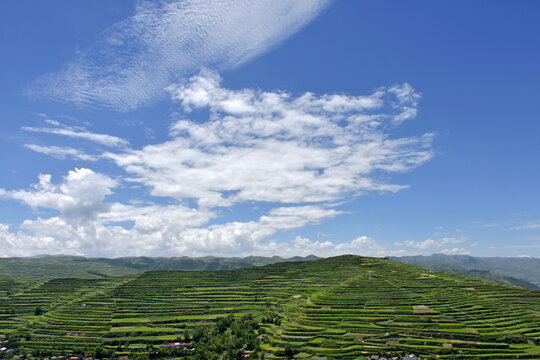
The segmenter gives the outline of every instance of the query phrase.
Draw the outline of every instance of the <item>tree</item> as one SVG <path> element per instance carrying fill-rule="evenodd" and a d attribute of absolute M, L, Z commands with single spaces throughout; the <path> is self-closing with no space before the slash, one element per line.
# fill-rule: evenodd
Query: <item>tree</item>
<path fill-rule="evenodd" d="M 289 346 L 291 345 L 287 345 L 285 348 L 284 355 L 289 359 L 293 359 L 296 352 Z"/>

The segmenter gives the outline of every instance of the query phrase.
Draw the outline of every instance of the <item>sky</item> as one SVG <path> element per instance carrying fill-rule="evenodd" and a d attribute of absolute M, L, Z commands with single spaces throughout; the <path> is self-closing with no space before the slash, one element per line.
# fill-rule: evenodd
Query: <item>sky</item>
<path fill-rule="evenodd" d="M 54 2 L 10 0 L 0 2 L 0 166 L 0 256 L 33 256 L 41 254 L 73 254 L 91 257 L 158 256 L 338 255 L 393 256 L 437 253 L 482 256 L 540 256 L 540 26 L 538 1 L 280 0 L 164 1 L 59 0 Z"/>

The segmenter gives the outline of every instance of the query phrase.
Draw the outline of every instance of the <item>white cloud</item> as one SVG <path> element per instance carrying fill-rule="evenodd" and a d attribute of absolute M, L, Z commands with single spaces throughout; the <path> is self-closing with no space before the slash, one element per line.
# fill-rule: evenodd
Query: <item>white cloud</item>
<path fill-rule="evenodd" d="M 515 224 L 504 229 L 505 230 L 531 230 L 540 229 L 540 220 L 532 220 L 534 221 L 529 221 L 518 223 Z"/>
<path fill-rule="evenodd" d="M 105 175 L 97 173 L 89 169 L 77 169 L 68 173 L 61 184 L 52 184 L 50 175 L 39 175 L 39 182 L 30 190 L 8 191 L 0 190 L 1 195 L 24 202 L 33 208 L 42 208 L 58 210 L 59 215 L 43 219 L 39 217 L 34 220 L 27 219 L 19 227 L 19 232 L 10 233 L 7 225 L 3 225 L 0 233 L 1 255 L 29 255 L 45 252 L 110 256 L 131 254 L 131 255 L 152 253 L 164 255 L 172 248 L 173 238 L 186 229 L 204 225 L 215 215 L 210 211 L 191 209 L 181 205 L 141 205 L 137 206 L 105 201 L 107 196 L 112 194 L 112 189 L 118 186 L 118 182 Z M 123 222 L 133 222 L 133 227 L 118 225 Z"/>
<path fill-rule="evenodd" d="M 367 191 L 397 191 L 407 186 L 380 182 L 378 174 L 385 172 L 404 172 L 424 163 L 434 155 L 431 149 L 432 133 L 417 137 L 392 139 L 385 133 L 386 123 L 393 122 L 394 114 L 402 112 L 401 101 L 395 97 L 395 90 L 380 89 L 368 96 L 318 95 L 307 93 L 295 98 L 285 92 L 264 92 L 249 90 L 234 91 L 220 87 L 219 78 L 215 73 L 207 72 L 191 79 L 189 84 L 169 88 L 174 99 L 180 102 L 187 111 L 197 108 L 208 108 L 211 114 L 210 119 L 204 123 L 183 119 L 171 126 L 172 140 L 123 153 L 104 153 L 133 176 L 130 181 L 139 182 L 151 188 L 152 195 L 179 199 L 194 198 L 203 207 L 229 206 L 238 202 L 257 201 L 284 203 L 326 202 L 339 200 L 348 195 L 357 195 Z"/>
<path fill-rule="evenodd" d="M 532 244 L 528 243 L 524 243 L 518 244 L 514 243 L 511 245 L 493 246 L 489 246 L 489 249 L 493 250 L 496 249 L 527 249 L 540 248 L 540 239 L 538 238 L 532 240 L 535 242 Z"/>
<path fill-rule="evenodd" d="M 17 233 L 10 232 L 7 224 L 0 227 L 1 256 L 30 255 L 37 252 L 83 254 L 97 256 L 184 254 L 189 255 L 225 254 L 230 255 L 265 249 L 264 241 L 278 231 L 302 227 L 340 214 L 338 210 L 312 205 L 274 208 L 266 215 L 261 216 L 258 221 L 244 222 L 234 222 L 200 228 L 216 215 L 210 210 L 188 208 L 180 204 L 170 205 L 158 205 L 152 204 L 130 205 L 105 201 L 107 197 L 118 184 L 115 180 L 87 169 L 77 169 L 68 173 L 61 184 L 52 184 L 50 175 L 40 175 L 38 184 L 28 191 L 0 191 L 3 196 L 22 201 L 33 208 L 44 208 L 57 210 L 59 215 L 44 219 L 26 220 L 20 225 Z M 126 226 L 124 222 L 131 222 L 133 226 Z"/>
<path fill-rule="evenodd" d="M 483 228 L 497 228 L 506 231 L 510 231 L 533 230 L 540 229 L 540 219 L 535 219 L 529 220 L 516 218 L 512 220 L 505 220 L 488 222 L 480 221 L 475 222 L 471 223 L 476 227 Z"/>
<path fill-rule="evenodd" d="M 335 246 L 336 250 L 340 252 L 344 251 L 357 254 L 364 254 L 367 256 L 383 256 L 388 254 L 387 250 L 376 243 L 375 240 L 365 236 L 361 236 L 353 240 L 349 243 L 342 243 Z"/>
<path fill-rule="evenodd" d="M 391 87 L 388 91 L 395 94 L 401 106 L 401 112 L 393 116 L 393 120 L 394 124 L 400 124 L 404 121 L 416 117 L 417 113 L 417 103 L 420 97 L 420 94 L 416 93 L 414 89 L 408 83 L 403 86 L 397 86 Z"/>
<path fill-rule="evenodd" d="M 453 248 L 451 249 L 445 249 L 440 251 L 440 253 L 448 255 L 469 255 L 472 253 L 464 248 Z"/>
<path fill-rule="evenodd" d="M 298 236 L 290 242 L 279 242 L 272 241 L 263 245 L 259 248 L 254 250 L 254 252 L 262 255 L 277 254 L 284 256 L 289 256 L 292 254 L 301 256 L 314 255 L 326 257 L 329 256 L 335 256 L 345 254 L 352 254 L 364 256 L 372 256 L 376 257 L 389 256 L 396 256 L 403 255 L 403 251 L 390 250 L 375 241 L 375 240 L 365 236 L 361 236 L 350 241 L 337 244 L 330 241 L 313 241 L 305 237 Z"/>
<path fill-rule="evenodd" d="M 326 0 L 203 0 L 184 1 L 138 1 L 133 16 L 115 25 L 103 33 L 92 48 L 77 53 L 73 61 L 66 64 L 61 71 L 41 77 L 30 86 L 28 94 L 42 96 L 79 105 L 97 105 L 122 110 L 129 110 L 151 101 L 163 94 L 163 88 L 172 82 L 190 76 L 204 65 L 216 69 L 228 69 L 236 67 L 265 52 L 299 30 L 320 14 L 330 1 Z"/>
<path fill-rule="evenodd" d="M 122 146 L 127 146 L 129 143 L 124 139 L 114 136 L 106 134 L 100 134 L 87 131 L 85 128 L 81 127 L 76 128 L 64 125 L 56 121 L 50 121 L 49 119 L 48 123 L 56 127 L 30 127 L 26 126 L 22 127 L 23 130 L 31 132 L 46 133 L 78 139 L 83 139 L 109 146 L 113 147 Z"/>
<path fill-rule="evenodd" d="M 418 137 L 392 138 L 389 132 L 400 122 L 395 119 L 416 104 L 418 96 L 408 84 L 381 88 L 366 96 L 306 93 L 296 96 L 280 91 L 231 90 L 220 87 L 220 78 L 213 72 L 205 71 L 184 84 L 168 87 L 170 94 L 183 108 L 185 117 L 172 124 L 168 141 L 135 149 L 114 146 L 122 144 L 122 139 L 66 126 L 56 121 L 47 121 L 51 127 L 24 129 L 86 139 L 113 146 L 110 151 L 95 156 L 100 159 L 110 159 L 127 173 L 128 177 L 114 179 L 89 169 L 71 170 L 60 184 L 52 183 L 50 175 L 40 175 L 38 184 L 27 190 L 6 191 L 0 188 L 0 195 L 21 201 L 35 209 L 52 209 L 58 213 L 47 218 L 27 219 L 11 232 L 5 225 L 0 234 L 1 254 L 71 253 L 92 256 L 150 255 L 219 255 L 279 254 L 289 256 L 308 252 L 326 256 L 348 253 L 377 256 L 401 254 L 405 251 L 390 251 L 365 235 L 341 244 L 298 237 L 290 241 L 282 241 L 284 232 L 319 223 L 342 213 L 335 205 L 369 191 L 399 191 L 407 186 L 382 181 L 391 173 L 409 171 L 431 159 L 433 152 L 431 146 L 433 134 L 426 134 Z M 231 221 L 221 223 L 217 220 L 220 208 L 249 203 L 256 205 L 260 202 L 270 210 L 250 221 Z M 27 146 L 31 149 L 57 157 L 68 156 L 81 159 L 87 155 L 74 148 Z M 139 186 L 136 202 L 127 203 L 110 201 L 113 190 L 124 191 L 126 182 Z M 202 108 L 210 110 L 208 121 L 189 120 L 190 112 Z M 432 246 L 413 242 L 407 246 Z M 450 239 L 442 239 L 442 244 L 457 242 Z M 151 202 L 156 196 L 163 205 Z"/>
<path fill-rule="evenodd" d="M 434 239 L 428 239 L 424 241 L 412 241 L 412 240 L 401 242 L 395 242 L 394 245 L 402 247 L 403 246 L 411 247 L 419 249 L 427 249 L 441 247 L 447 244 L 454 243 L 459 243 L 464 242 L 468 239 L 465 237 L 457 238 L 451 237 L 447 237 L 438 240 Z"/>
<path fill-rule="evenodd" d="M 29 149 L 43 154 L 52 156 L 56 158 L 63 159 L 70 157 L 74 159 L 88 161 L 97 161 L 99 158 L 99 156 L 84 153 L 79 150 L 72 148 L 67 147 L 51 146 L 42 146 L 34 144 L 25 144 L 24 146 Z"/>
<path fill-rule="evenodd" d="M 34 209 L 39 208 L 46 208 L 60 211 L 67 221 L 88 221 L 96 218 L 99 213 L 107 210 L 108 205 L 103 202 L 106 196 L 112 193 L 111 189 L 119 185 L 116 181 L 104 175 L 96 173 L 89 169 L 80 168 L 70 171 L 64 179 L 64 183 L 60 185 L 51 183 L 51 176 L 47 174 L 43 174 L 39 175 L 39 183 L 33 186 L 34 189 L 29 191 L 22 190 L 6 192 L 10 198 L 22 201 Z"/>
<path fill-rule="evenodd" d="M 191 209 L 181 205 L 129 205 L 105 202 L 106 197 L 119 184 L 108 177 L 88 169 L 77 169 L 68 173 L 61 184 L 52 184 L 50 175 L 40 175 L 38 184 L 34 185 L 31 191 L 3 191 L 4 196 L 20 200 L 35 208 L 41 207 L 58 210 L 60 214 L 45 219 L 25 220 L 19 227 L 18 233 L 10 232 L 8 225 L 0 224 L 0 256 L 26 256 L 38 253 L 64 253 L 94 256 L 145 255 L 190 255 L 194 256 L 217 254 L 224 256 L 257 254 L 290 256 L 298 254 L 314 254 L 326 256 L 348 253 L 354 253 L 368 256 L 382 256 L 390 253 L 372 239 L 363 236 L 346 243 L 336 245 L 329 241 L 321 242 L 299 237 L 287 242 L 267 241 L 269 237 L 279 231 L 300 228 L 340 214 L 339 210 L 312 205 L 274 208 L 256 221 L 244 222 L 234 222 L 206 227 L 201 227 L 216 215 L 212 211 Z M 123 222 L 131 222 L 133 226 L 126 226 Z"/>
<path fill-rule="evenodd" d="M 177 251 L 193 253 L 197 255 L 205 255 L 218 253 L 224 255 L 247 255 L 261 253 L 266 255 L 281 254 L 286 254 L 285 249 L 274 246 L 269 246 L 265 241 L 279 230 L 288 230 L 316 223 L 323 219 L 333 217 L 341 213 L 336 210 L 313 206 L 304 206 L 300 207 L 284 207 L 271 210 L 269 214 L 261 217 L 259 221 L 243 222 L 234 222 L 221 225 L 214 225 L 207 228 L 199 228 L 189 229 L 178 236 L 175 246 Z"/>
<path fill-rule="evenodd" d="M 22 232 L 15 233 L 11 232 L 8 225 L 0 223 L 0 256 L 4 257 L 13 256 L 26 256 L 47 253 L 63 253 L 64 247 L 60 242 L 51 237 L 41 237 L 31 236 Z"/>

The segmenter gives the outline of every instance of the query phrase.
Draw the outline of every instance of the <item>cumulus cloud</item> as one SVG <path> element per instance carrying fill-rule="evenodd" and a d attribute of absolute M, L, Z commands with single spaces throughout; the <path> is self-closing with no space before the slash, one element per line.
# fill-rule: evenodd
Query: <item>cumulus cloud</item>
<path fill-rule="evenodd" d="M 268 255 L 271 248 L 264 241 L 279 230 L 288 230 L 302 227 L 308 224 L 314 224 L 323 219 L 333 217 L 341 213 L 333 209 L 328 209 L 317 206 L 302 206 L 300 207 L 284 207 L 272 209 L 268 215 L 261 216 L 258 221 L 244 222 L 234 222 L 221 225 L 215 225 L 205 228 L 190 229 L 182 233 L 177 239 L 175 246 L 182 252 L 194 252 L 201 255 L 209 253 L 209 248 L 214 253 L 230 255 L 262 253 Z M 280 249 L 276 248 L 274 253 L 286 254 L 284 247 Z"/>
<path fill-rule="evenodd" d="M 0 222 L 0 256 L 27 256 L 39 253 L 63 253 L 93 256 L 160 255 L 184 255 L 199 256 L 219 253 L 230 256 L 246 256 L 251 254 L 288 256 L 292 254 L 329 256 L 346 253 L 352 253 L 369 256 L 380 256 L 400 253 L 389 251 L 368 237 L 362 236 L 348 242 L 336 244 L 329 241 L 319 242 L 298 236 L 290 241 L 268 241 L 269 237 L 280 231 L 300 228 L 342 214 L 338 210 L 321 205 L 287 206 L 272 209 L 256 221 L 227 223 L 202 227 L 217 215 L 210 210 L 189 208 L 180 204 L 169 205 L 143 204 L 132 205 L 105 201 L 118 185 L 118 181 L 88 169 L 77 169 L 68 173 L 60 184 L 52 183 L 50 175 L 40 175 L 38 183 L 29 190 L 6 191 L 1 189 L 0 194 L 23 202 L 34 208 L 56 209 L 60 214 L 47 218 L 27 219 L 19 227 L 19 231 L 10 231 L 9 226 Z"/>
<path fill-rule="evenodd" d="M 0 256 L 6 257 L 9 256 L 26 256 L 45 253 L 63 253 L 64 248 L 60 241 L 55 240 L 54 238 L 49 236 L 41 237 L 32 236 L 20 231 L 16 233 L 11 231 L 9 225 L 0 223 Z"/>
<path fill-rule="evenodd" d="M 216 215 L 212 211 L 188 208 L 179 204 L 171 205 L 129 205 L 104 201 L 118 185 L 116 180 L 88 169 L 76 169 L 65 176 L 61 184 L 52 183 L 50 174 L 40 175 L 38 184 L 33 185 L 32 190 L 2 191 L 3 196 L 22 201 L 33 208 L 44 208 L 57 210 L 60 214 L 46 219 L 26 220 L 21 224 L 19 233 L 10 233 L 7 225 L 2 225 L 0 236 L 4 255 L 21 254 L 18 248 L 33 252 L 37 248 L 22 246 L 28 239 L 41 244 L 38 249 L 45 249 L 49 252 L 59 251 L 86 254 L 143 254 L 148 252 L 186 254 L 206 254 L 218 251 L 232 254 L 242 251 L 255 250 L 269 236 L 280 230 L 287 230 L 318 222 L 322 219 L 339 215 L 339 211 L 318 206 L 281 207 L 273 209 L 257 221 L 243 223 L 237 222 L 211 226 L 207 228 L 199 228 Z M 117 225 L 124 222 L 133 222 L 133 227 Z"/>
<path fill-rule="evenodd" d="M 69 221 L 88 221 L 96 218 L 98 214 L 107 210 L 107 205 L 103 201 L 107 195 L 112 194 L 112 189 L 118 185 L 117 181 L 105 175 L 93 172 L 92 170 L 82 168 L 70 171 L 64 179 L 64 183 L 60 185 L 51 183 L 51 175 L 47 174 L 43 174 L 39 175 L 39 183 L 34 185 L 32 190 L 28 191 L 24 190 L 11 191 L 5 193 L 11 198 L 22 201 L 34 209 L 39 208 L 45 208 L 57 210 Z"/>
<path fill-rule="evenodd" d="M 395 242 L 394 245 L 399 246 L 403 246 L 412 247 L 418 249 L 427 249 L 441 247 L 447 244 L 456 243 L 461 243 L 466 241 L 468 239 L 465 237 L 457 238 L 451 237 L 447 237 L 438 240 L 434 239 L 428 239 L 424 241 L 412 241 L 412 240 L 401 242 Z"/>
<path fill-rule="evenodd" d="M 146 255 L 193 255 L 306 254 L 332 255 L 350 253 L 378 256 L 402 253 L 389 250 L 365 236 L 337 244 L 327 241 L 313 241 L 300 236 L 293 239 L 282 237 L 289 231 L 318 223 L 341 214 L 338 204 L 367 192 L 396 192 L 408 186 L 389 182 L 389 174 L 409 171 L 431 159 L 433 134 L 398 138 L 390 136 L 393 128 L 415 115 L 419 96 L 408 83 L 380 88 L 367 95 L 323 94 L 304 93 L 296 96 L 282 91 L 232 90 L 221 87 L 219 75 L 211 71 L 204 71 L 187 82 L 167 87 L 171 97 L 184 112 L 171 126 L 169 140 L 137 149 L 130 148 L 124 140 L 103 134 L 94 134 L 83 128 L 68 127 L 50 119 L 46 128 L 23 128 L 28 131 L 50 133 L 91 140 L 97 145 L 110 145 L 110 151 L 91 156 L 77 149 L 52 146 L 26 145 L 31 149 L 51 156 L 109 160 L 125 171 L 126 176 L 115 178 L 84 168 L 71 170 L 60 183 L 53 183 L 50 175 L 39 175 L 39 183 L 26 190 L 0 190 L 0 195 L 21 201 L 34 209 L 49 209 L 57 212 L 48 218 L 27 219 L 15 229 L 3 225 L 0 235 L 2 255 L 41 252 L 60 252 L 95 256 Z M 231 221 L 219 223 L 220 208 L 247 204 L 262 205 L 269 210 L 250 221 Z M 123 192 L 131 184 L 139 202 L 125 203 L 110 200 L 113 190 Z M 422 248 L 456 242 L 449 238 L 421 243 L 410 242 L 404 245 Z M 205 121 L 191 119 L 191 114 L 198 111 L 210 114 Z M 24 243 L 37 244 L 28 249 Z"/>
<path fill-rule="evenodd" d="M 344 254 L 352 254 L 364 256 L 372 256 L 376 257 L 387 256 L 396 256 L 403 255 L 405 251 L 389 249 L 373 239 L 366 236 L 361 236 L 347 242 L 337 243 L 329 241 L 312 241 L 311 239 L 300 236 L 296 236 L 292 241 L 280 242 L 271 241 L 262 245 L 258 248 L 253 250 L 253 253 L 260 253 L 261 255 L 273 253 L 280 254 L 293 254 L 301 256 L 314 255 L 326 257 Z"/>
<path fill-rule="evenodd" d="M 50 175 L 40 175 L 38 184 L 34 185 L 32 190 L 2 191 L 3 195 L 23 202 L 34 208 L 45 208 L 57 210 L 60 214 L 45 219 L 25 220 L 19 227 L 18 233 L 10 232 L 8 225 L 0 224 L 0 255 L 32 255 L 37 249 L 52 253 L 57 252 L 92 255 L 158 255 L 169 254 L 204 255 L 217 253 L 230 255 L 263 251 L 268 248 L 264 242 L 268 237 L 280 230 L 287 230 L 317 223 L 323 219 L 336 216 L 341 213 L 334 209 L 311 205 L 291 207 L 279 207 L 260 217 L 258 221 L 244 222 L 234 222 L 200 228 L 216 215 L 210 210 L 188 208 L 180 204 L 170 205 L 142 204 L 133 206 L 104 200 L 118 184 L 115 180 L 88 169 L 76 169 L 65 176 L 61 184 L 52 184 Z"/>
<path fill-rule="evenodd" d="M 472 253 L 464 248 L 459 248 L 455 247 L 457 248 L 445 249 L 444 249 L 440 251 L 442 254 L 451 255 L 469 255 Z"/>
<path fill-rule="evenodd" d="M 107 202 L 106 199 L 118 185 L 117 181 L 105 175 L 97 173 L 89 169 L 82 168 L 70 171 L 60 184 L 52 183 L 50 174 L 39 175 L 39 182 L 32 186 L 32 190 L 0 191 L 2 196 L 21 201 L 35 209 L 40 208 L 58 210 L 58 215 L 43 219 L 39 217 L 33 220 L 27 219 L 19 227 L 19 232 L 9 232 L 7 225 L 3 225 L 0 234 L 0 241 L 2 248 L 0 255 L 30 255 L 41 249 L 49 253 L 65 253 L 95 255 L 105 255 L 140 254 L 154 251 L 161 254 L 172 249 L 171 241 L 180 233 L 186 229 L 203 225 L 215 215 L 209 211 L 193 209 L 178 204 L 172 205 L 158 205 L 152 204 L 130 205 L 114 202 Z M 131 227 L 118 223 L 131 222 Z M 39 246 L 25 246 L 38 243 Z"/>
<path fill-rule="evenodd" d="M 221 87 L 219 78 L 215 73 L 207 72 L 192 78 L 189 84 L 169 88 L 174 99 L 179 102 L 187 112 L 197 109 L 209 109 L 211 116 L 205 123 L 182 118 L 171 126 L 172 140 L 123 153 L 111 152 L 104 154 L 134 176 L 128 180 L 141 183 L 150 188 L 152 195 L 178 199 L 193 198 L 203 207 L 229 206 L 239 202 L 256 201 L 287 203 L 325 202 L 340 200 L 347 195 L 357 195 L 369 191 L 397 191 L 407 186 L 381 182 L 378 175 L 387 172 L 404 172 L 423 164 L 433 156 L 431 145 L 433 134 L 404 138 L 391 138 L 386 132 L 387 124 L 413 104 L 394 95 L 398 89 L 411 87 L 407 85 L 382 88 L 367 96 L 325 95 L 317 96 L 309 92 L 296 97 L 284 92 L 266 92 L 250 90 L 231 90 Z"/>
<path fill-rule="evenodd" d="M 163 88 L 176 80 L 188 77 L 199 70 L 202 65 L 219 70 L 234 68 L 263 53 L 299 30 L 321 13 L 330 1 L 326 0 L 228 0 L 144 1 L 137 1 L 134 15 L 104 32 L 97 40 L 94 46 L 78 52 L 72 61 L 68 63 L 58 72 L 42 76 L 29 86 L 28 93 L 35 96 L 43 96 L 65 102 L 88 106 L 101 106 L 121 110 L 130 110 L 154 100 L 163 94 Z"/>

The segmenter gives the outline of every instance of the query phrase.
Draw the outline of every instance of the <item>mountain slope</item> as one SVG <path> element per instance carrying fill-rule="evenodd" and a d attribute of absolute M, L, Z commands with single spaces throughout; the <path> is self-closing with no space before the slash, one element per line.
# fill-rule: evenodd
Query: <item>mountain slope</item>
<path fill-rule="evenodd" d="M 30 352 L 37 356 L 66 355 L 114 357 L 128 354 L 130 358 L 154 356 L 218 359 L 200 343 L 201 328 L 210 328 L 215 321 L 222 324 L 224 315 L 231 314 L 237 318 L 249 313 L 259 324 L 255 334 L 260 336 L 253 353 L 276 359 L 297 358 L 356 359 L 372 355 L 395 355 L 413 352 L 425 359 L 478 358 L 538 358 L 540 335 L 540 291 L 511 288 L 462 276 L 430 271 L 387 259 L 352 256 L 341 256 L 306 262 L 281 262 L 265 266 L 226 271 L 151 271 L 124 277 L 96 279 L 56 279 L 28 288 L 26 292 L 0 297 L 0 308 L 5 311 L 1 318 L 0 334 L 10 333 L 8 346 L 16 346 L 20 353 Z M 189 342 L 189 349 L 161 346 L 168 342 Z M 34 315 L 36 305 L 43 309 L 43 315 Z M 244 348 L 240 341 L 239 351 Z"/>
<path fill-rule="evenodd" d="M 392 257 L 392 259 L 412 265 L 423 266 L 423 264 L 442 265 L 450 265 L 459 267 L 466 270 L 476 270 L 487 271 L 525 280 L 537 286 L 540 286 L 540 259 L 534 258 L 476 257 L 465 255 L 454 255 L 434 254 L 429 256 L 414 256 Z"/>

